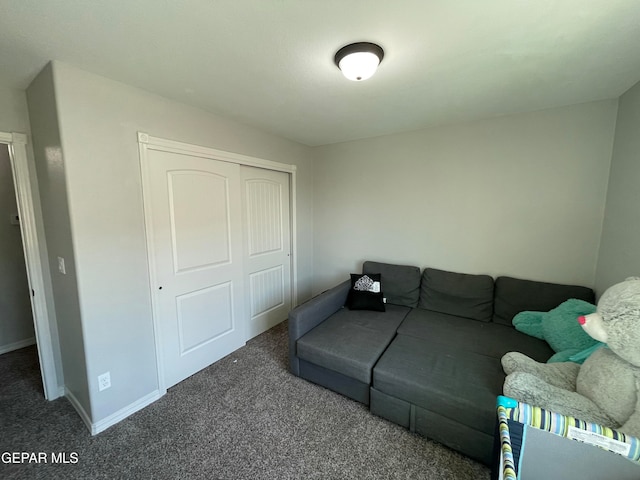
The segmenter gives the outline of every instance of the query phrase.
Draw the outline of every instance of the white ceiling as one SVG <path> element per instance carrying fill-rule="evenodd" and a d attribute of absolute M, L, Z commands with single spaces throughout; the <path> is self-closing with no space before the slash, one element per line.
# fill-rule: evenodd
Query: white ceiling
<path fill-rule="evenodd" d="M 319 145 L 498 115 L 617 97 L 640 79 L 640 0 L 13 0 L 0 0 L 0 85 L 24 90 L 47 61 L 54 59 L 198 107 L 308 145 Z M 386 55 L 375 77 L 360 83 L 346 81 L 332 62 L 336 50 L 355 41 L 374 41 L 383 47 Z"/>

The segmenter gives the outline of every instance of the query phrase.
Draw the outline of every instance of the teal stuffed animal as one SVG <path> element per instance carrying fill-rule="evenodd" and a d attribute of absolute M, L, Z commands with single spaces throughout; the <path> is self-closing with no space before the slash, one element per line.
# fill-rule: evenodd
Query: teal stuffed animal
<path fill-rule="evenodd" d="M 583 329 L 577 321 L 578 317 L 591 314 L 596 311 L 596 306 L 584 301 L 571 298 L 549 312 L 541 312 L 525 311 L 518 314 L 514 317 L 512 322 L 517 330 L 540 339 L 545 340 L 556 353 L 549 359 L 547 363 L 573 361 L 581 364 L 601 343 L 589 336 Z"/>

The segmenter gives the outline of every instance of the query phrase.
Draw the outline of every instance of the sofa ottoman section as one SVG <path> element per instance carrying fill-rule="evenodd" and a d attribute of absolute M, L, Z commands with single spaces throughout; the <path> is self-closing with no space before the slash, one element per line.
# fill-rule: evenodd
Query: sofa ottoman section
<path fill-rule="evenodd" d="M 406 428 L 413 432 L 440 442 L 448 447 L 465 454 L 470 457 L 486 464 L 492 459 L 493 445 L 493 436 L 466 426 L 456 420 L 452 420 L 444 416 L 382 392 L 372 387 L 370 411 L 374 414 Z"/>
<path fill-rule="evenodd" d="M 494 436 L 469 427 L 457 421 L 427 409 L 415 406 L 415 415 L 414 432 L 437 441 L 458 452 L 462 452 L 469 457 L 486 465 L 490 465 L 493 460 L 494 444 Z M 433 432 L 439 432 L 434 435 Z"/>
<path fill-rule="evenodd" d="M 474 446 L 473 450 L 487 453 L 487 458 L 475 458 L 481 461 L 490 461 L 493 433 L 495 425 L 495 404 L 496 392 L 500 392 L 504 376 L 499 359 L 463 350 L 453 349 L 449 346 L 415 337 L 399 334 L 389 346 L 374 368 L 372 389 L 411 405 L 410 426 L 413 430 L 441 443 L 471 455 L 472 451 L 459 447 L 468 443 L 470 436 L 483 439 L 485 443 L 481 446 Z M 371 393 L 371 411 L 392 421 L 399 417 L 400 403 L 394 403 L 388 398 Z M 424 418 L 437 417 L 444 429 L 433 429 L 424 423 Z M 417 422 L 415 407 L 424 410 L 420 413 L 422 420 Z"/>
<path fill-rule="evenodd" d="M 411 308 L 387 304 L 385 312 L 367 311 L 353 311 L 342 308 L 297 341 L 296 351 L 301 363 L 301 376 L 327 387 L 338 391 L 365 404 L 369 404 L 369 394 L 368 387 L 371 382 L 373 367 L 395 336 L 397 328 Z M 356 383 L 352 392 L 349 387 L 348 378 L 366 387 L 359 388 Z M 365 396 L 358 392 L 366 392 Z"/>
<path fill-rule="evenodd" d="M 494 323 L 472 320 L 452 315 L 420 309 L 413 309 L 402 323 L 398 330 L 398 334 L 408 335 L 449 346 L 452 351 L 466 351 L 488 356 L 499 359 L 506 353 L 510 351 L 518 351 L 540 362 L 546 362 L 554 353 L 546 342 L 518 331 L 514 327 Z"/>
<path fill-rule="evenodd" d="M 501 391 L 504 375 L 499 359 L 494 358 L 466 351 L 455 351 L 448 347 L 437 343 L 430 343 L 417 338 L 398 334 L 374 369 L 373 387 L 380 391 L 395 395 L 397 398 L 437 412 L 452 419 L 456 419 L 474 428 L 492 434 L 495 421 L 495 407 L 496 391 Z"/>
<path fill-rule="evenodd" d="M 375 415 L 382 417 L 392 422 L 408 429 L 414 432 L 414 408 L 412 404 L 406 401 L 380 391 L 373 387 L 370 388 L 370 412 Z"/>

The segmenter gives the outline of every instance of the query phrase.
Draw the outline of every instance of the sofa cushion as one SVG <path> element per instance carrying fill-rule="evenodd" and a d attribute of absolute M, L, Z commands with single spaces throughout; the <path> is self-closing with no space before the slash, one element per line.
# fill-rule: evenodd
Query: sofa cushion
<path fill-rule="evenodd" d="M 493 278 L 487 275 L 477 275 L 457 273 L 430 268 L 426 268 L 422 276 L 419 307 L 425 309 L 486 322 L 491 320 L 493 312 L 493 295 L 494 283 Z"/>
<path fill-rule="evenodd" d="M 595 304 L 595 295 L 592 289 L 586 287 L 525 280 L 503 276 L 496 279 L 495 286 L 494 314 L 493 322 L 511 326 L 513 317 L 518 313 L 524 311 L 538 311 L 547 312 L 557 307 L 566 300 L 574 298 Z"/>
<path fill-rule="evenodd" d="M 380 273 L 383 289 L 384 296 L 388 304 L 392 304 L 413 307 L 417 307 L 420 290 L 420 269 L 414 266 L 396 265 L 369 261 L 365 261 L 363 265 L 363 273 Z"/>
<path fill-rule="evenodd" d="M 467 351 L 494 358 L 499 359 L 506 353 L 510 351 L 517 351 L 525 354 L 539 362 L 546 362 L 554 353 L 546 342 L 518 331 L 511 327 L 490 322 L 486 323 L 441 313 L 420 309 L 414 309 L 407 316 L 398 329 L 398 333 L 424 339 L 430 343 L 436 343 L 449 346 L 452 352 Z"/>
<path fill-rule="evenodd" d="M 373 387 L 380 391 L 488 434 L 492 434 L 495 423 L 495 405 L 496 397 L 501 394 L 505 376 L 499 359 L 467 351 L 453 349 L 447 345 L 432 343 L 420 338 L 399 334 L 391 343 L 374 368 L 373 377 Z"/>
<path fill-rule="evenodd" d="M 313 329 L 297 341 L 297 354 L 301 359 L 345 375 L 370 385 L 372 368 L 382 353 L 394 337 L 396 330 L 410 309 L 406 307 L 388 304 L 386 312 L 366 311 L 367 310 L 353 311 L 343 308 Z"/>

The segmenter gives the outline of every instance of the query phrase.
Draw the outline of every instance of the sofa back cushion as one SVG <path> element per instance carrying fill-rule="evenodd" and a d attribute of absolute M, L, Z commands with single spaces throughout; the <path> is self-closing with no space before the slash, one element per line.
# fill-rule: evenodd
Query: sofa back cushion
<path fill-rule="evenodd" d="M 424 309 L 485 322 L 491 321 L 493 312 L 494 281 L 492 277 L 487 275 L 480 275 L 456 273 L 426 267 L 422 276 L 419 307 Z"/>
<path fill-rule="evenodd" d="M 420 268 L 413 266 L 398 265 L 369 261 L 365 261 L 363 265 L 363 274 L 370 274 L 381 273 L 381 288 L 387 303 L 415 308 L 417 306 L 420 293 Z"/>
<path fill-rule="evenodd" d="M 555 308 L 568 299 L 575 298 L 591 303 L 595 303 L 595 295 L 593 290 L 586 287 L 525 280 L 503 276 L 497 278 L 495 284 L 494 315 L 493 322 L 512 326 L 512 318 L 521 311 L 549 311 Z"/>

